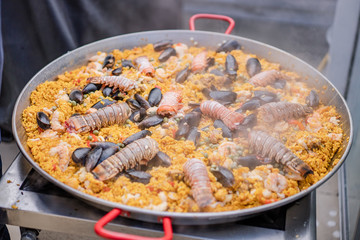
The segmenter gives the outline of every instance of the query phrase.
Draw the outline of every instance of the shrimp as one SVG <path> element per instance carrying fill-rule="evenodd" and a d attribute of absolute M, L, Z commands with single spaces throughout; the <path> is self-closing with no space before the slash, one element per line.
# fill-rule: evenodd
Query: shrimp
<path fill-rule="evenodd" d="M 264 181 L 264 187 L 267 189 L 276 193 L 280 193 L 287 188 L 288 185 L 287 180 L 284 176 L 278 173 L 270 173 L 266 179 Z"/>
<path fill-rule="evenodd" d="M 304 179 L 308 174 L 313 174 L 313 172 L 309 166 L 294 154 L 283 144 L 278 140 L 274 138 L 266 133 L 261 131 L 251 131 L 249 134 L 249 148 L 254 152 L 262 157 L 268 157 L 275 160 L 276 162 L 288 167 L 291 171 L 301 175 Z"/>
<path fill-rule="evenodd" d="M 204 70 L 207 66 L 207 53 L 208 52 L 204 51 L 195 56 L 192 62 L 191 67 L 191 71 L 194 73 L 198 73 Z"/>
<path fill-rule="evenodd" d="M 284 120 L 295 119 L 307 116 L 307 115 L 312 113 L 314 111 L 310 107 L 296 103 L 284 102 L 272 102 L 268 103 L 263 105 L 264 106 L 259 107 L 259 112 L 261 115 L 264 122 L 272 123 L 272 122 Z"/>
<path fill-rule="evenodd" d="M 65 123 L 66 128 L 70 132 L 76 132 L 78 133 L 83 132 L 87 132 L 116 124 L 121 124 L 125 122 L 129 117 L 131 113 L 129 106 L 125 103 L 116 103 L 100 109 L 93 113 L 88 114 L 84 115 L 78 115 L 70 117 Z"/>
<path fill-rule="evenodd" d="M 185 44 L 181 43 L 177 43 L 173 45 L 173 47 L 175 50 L 177 54 L 180 59 L 188 52 L 188 46 Z"/>
<path fill-rule="evenodd" d="M 96 84 L 102 84 L 106 86 L 113 87 L 113 92 L 114 92 L 118 89 L 121 91 L 125 92 L 131 90 L 138 87 L 135 81 L 127 78 L 121 75 L 119 76 L 109 76 L 95 77 L 91 77 L 87 79 L 88 82 Z"/>
<path fill-rule="evenodd" d="M 102 181 L 110 179 L 117 175 L 119 172 L 133 168 L 138 164 L 142 164 L 146 165 L 148 161 L 155 157 L 155 155 L 159 152 L 158 143 L 153 139 L 149 137 L 139 139 L 129 144 L 124 148 L 115 154 L 106 159 L 93 169 L 92 172 L 96 178 Z"/>
<path fill-rule="evenodd" d="M 313 114 L 309 116 L 306 120 L 307 124 L 310 128 L 311 129 L 315 132 L 316 132 L 320 129 L 322 128 L 321 116 L 318 112 L 314 112 Z"/>
<path fill-rule="evenodd" d="M 57 146 L 50 149 L 49 153 L 51 156 L 55 156 L 57 153 L 59 157 L 59 167 L 63 173 L 66 170 L 70 161 L 70 153 L 69 149 L 71 146 L 66 142 L 61 141 Z"/>
<path fill-rule="evenodd" d="M 225 142 L 221 143 L 218 149 L 218 152 L 221 156 L 226 157 L 232 154 L 235 154 L 237 150 L 236 149 L 237 145 L 233 142 Z"/>
<path fill-rule="evenodd" d="M 52 116 L 51 121 L 51 129 L 56 131 L 59 132 L 63 132 L 65 131 L 65 127 L 61 124 L 59 120 L 60 114 L 63 114 L 60 111 L 56 110 L 55 110 Z"/>
<path fill-rule="evenodd" d="M 262 86 L 264 87 L 278 80 L 283 79 L 287 81 L 293 80 L 292 79 L 292 78 L 281 72 L 277 70 L 270 70 L 268 71 L 260 72 L 249 79 L 249 82 L 254 85 L 257 86 Z"/>
<path fill-rule="evenodd" d="M 240 113 L 236 112 L 234 112 L 230 110 L 221 104 L 215 101 L 208 100 L 201 103 L 200 108 L 201 112 L 206 115 L 209 116 L 214 119 L 218 119 L 222 120 L 227 127 L 232 130 L 234 130 L 242 123 L 244 119 L 244 115 Z"/>
<path fill-rule="evenodd" d="M 169 115 L 171 116 L 176 114 L 183 106 L 182 102 L 181 104 L 182 98 L 180 92 L 174 91 L 170 91 L 165 93 L 164 93 L 163 97 L 159 104 L 159 106 L 157 110 L 157 114 L 162 116 Z"/>
<path fill-rule="evenodd" d="M 205 164 L 200 160 L 193 158 L 188 160 L 183 166 L 185 177 L 185 181 L 191 186 L 192 195 L 200 209 L 204 209 L 210 205 L 215 201 L 211 187 L 210 180 Z"/>
<path fill-rule="evenodd" d="M 151 63 L 150 63 L 148 58 L 146 56 L 142 56 L 140 57 L 139 57 L 134 60 L 138 67 L 138 71 L 146 75 L 153 77 L 155 73 L 155 69 Z"/>
<path fill-rule="evenodd" d="M 40 134 L 40 138 L 53 138 L 58 137 L 57 132 L 50 129 L 48 129 L 46 130 Z"/>

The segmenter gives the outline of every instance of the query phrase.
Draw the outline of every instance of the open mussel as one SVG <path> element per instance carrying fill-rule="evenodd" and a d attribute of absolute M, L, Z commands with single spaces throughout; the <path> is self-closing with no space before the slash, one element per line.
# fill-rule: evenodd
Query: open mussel
<path fill-rule="evenodd" d="M 109 55 L 105 57 L 103 65 L 103 69 L 104 67 L 108 68 L 112 68 L 114 66 L 115 62 L 115 57 L 113 55 L 109 54 Z"/>
<path fill-rule="evenodd" d="M 111 98 L 118 101 L 119 100 L 123 100 L 126 96 L 126 94 L 125 93 L 118 90 L 116 91 L 111 94 Z"/>
<path fill-rule="evenodd" d="M 143 130 L 141 131 L 140 131 L 132 135 L 127 138 L 122 142 L 125 146 L 139 139 L 144 138 L 147 136 L 151 136 L 152 135 L 151 131 L 147 130 Z"/>
<path fill-rule="evenodd" d="M 184 116 L 184 118 L 179 121 L 177 133 L 176 131 L 175 135 L 175 139 L 179 140 L 181 137 L 185 137 L 187 136 L 189 132 L 191 127 L 196 127 L 199 125 L 201 118 L 201 112 L 193 111 Z"/>
<path fill-rule="evenodd" d="M 78 90 L 79 89 L 75 89 L 71 91 L 69 95 L 69 98 L 71 101 L 75 101 L 77 103 L 82 103 L 83 99 L 83 95 L 82 91 Z"/>
<path fill-rule="evenodd" d="M 306 103 L 309 107 L 313 107 L 313 108 L 318 106 L 319 104 L 319 97 L 316 91 L 315 90 L 311 90 L 309 94 L 306 98 Z"/>
<path fill-rule="evenodd" d="M 134 99 L 130 98 L 126 100 L 126 102 L 131 109 L 134 110 L 139 110 L 141 107 L 140 103 Z"/>
<path fill-rule="evenodd" d="M 37 112 L 36 117 L 37 123 L 38 125 L 41 129 L 46 130 L 50 128 L 51 126 L 49 117 L 43 112 Z"/>
<path fill-rule="evenodd" d="M 192 127 L 189 131 L 187 136 L 186 139 L 187 140 L 194 142 L 194 144 L 197 148 L 201 135 L 202 134 L 198 131 L 197 127 Z"/>
<path fill-rule="evenodd" d="M 235 178 L 232 172 L 228 169 L 219 165 L 212 165 L 210 169 L 210 172 L 216 177 L 217 181 L 221 183 L 224 187 L 231 187 L 233 186 L 235 182 Z"/>
<path fill-rule="evenodd" d="M 145 184 L 147 184 L 149 183 L 152 176 L 148 173 L 143 171 L 126 171 L 125 176 L 129 178 L 132 182 L 137 182 Z"/>
<path fill-rule="evenodd" d="M 191 72 L 189 66 L 186 67 L 182 70 L 177 73 L 175 79 L 175 80 L 177 83 L 181 83 L 185 82 L 185 81 L 190 73 Z"/>
<path fill-rule="evenodd" d="M 154 158 L 150 160 L 147 164 L 146 169 L 151 169 L 152 167 L 156 167 L 160 166 L 165 167 L 169 167 L 171 164 L 171 158 L 165 153 L 161 151 L 159 151 L 155 156 Z"/>
<path fill-rule="evenodd" d="M 229 52 L 233 50 L 241 49 L 241 45 L 235 40 L 229 40 L 225 42 L 215 51 L 218 52 Z"/>
<path fill-rule="evenodd" d="M 226 58 L 225 67 L 225 71 L 231 79 L 235 79 L 237 75 L 238 65 L 238 64 L 234 56 L 230 54 L 228 54 Z"/>
<path fill-rule="evenodd" d="M 100 89 L 102 85 L 103 84 L 96 84 L 91 83 L 87 84 L 83 89 L 82 92 L 83 94 L 87 94 L 91 92 L 93 92 Z"/>
<path fill-rule="evenodd" d="M 122 62 L 122 67 L 124 68 L 128 67 L 129 68 L 134 68 L 135 70 L 135 67 L 131 60 L 123 59 Z"/>
<path fill-rule="evenodd" d="M 213 124 L 215 128 L 221 128 L 222 132 L 222 136 L 225 138 L 232 138 L 232 133 L 230 129 L 224 124 L 222 120 L 218 119 L 216 120 L 215 120 Z"/>
<path fill-rule="evenodd" d="M 149 94 L 148 98 L 148 102 L 152 107 L 157 106 L 160 102 L 162 98 L 162 94 L 160 89 L 156 87 L 152 89 Z"/>
<path fill-rule="evenodd" d="M 160 54 L 159 59 L 158 57 L 159 62 L 164 62 L 168 60 L 171 56 L 176 56 L 176 52 L 174 48 L 170 47 L 168 48 L 167 48 Z"/>
<path fill-rule="evenodd" d="M 275 102 L 279 101 L 277 94 L 276 94 L 272 92 L 266 91 L 265 91 L 258 90 L 254 91 L 254 97 L 260 99 L 262 105 L 266 103 Z"/>
<path fill-rule="evenodd" d="M 85 159 L 88 153 L 90 152 L 91 148 L 77 148 L 77 149 L 73 151 L 71 158 L 73 161 L 74 162 L 78 164 L 84 165 L 85 161 Z"/>
<path fill-rule="evenodd" d="M 143 108 L 145 108 L 145 110 L 151 107 L 151 106 L 147 100 L 139 94 L 137 92 L 134 96 L 136 100 L 140 105 Z"/>
<path fill-rule="evenodd" d="M 157 52 L 164 50 L 172 46 L 173 44 L 174 43 L 170 40 L 164 40 L 157 42 L 153 44 L 154 50 Z"/>
<path fill-rule="evenodd" d="M 250 58 L 247 60 L 246 67 L 247 73 L 248 73 L 250 77 L 251 77 L 255 75 L 260 72 L 261 72 L 261 65 L 258 59 L 256 58 Z"/>
<path fill-rule="evenodd" d="M 93 148 L 92 148 L 86 156 L 85 159 L 85 168 L 87 172 L 90 172 L 97 164 L 103 151 L 104 150 L 100 147 L 98 146 Z"/>
<path fill-rule="evenodd" d="M 163 118 L 157 115 L 153 115 L 155 116 L 148 117 L 141 121 L 138 125 L 139 128 L 142 129 L 143 129 L 155 126 L 162 123 L 163 122 Z"/>
<path fill-rule="evenodd" d="M 132 122 L 136 122 L 134 123 L 140 122 L 147 116 L 147 112 L 146 111 L 144 108 L 140 108 L 140 109 L 133 112 L 129 118 Z"/>

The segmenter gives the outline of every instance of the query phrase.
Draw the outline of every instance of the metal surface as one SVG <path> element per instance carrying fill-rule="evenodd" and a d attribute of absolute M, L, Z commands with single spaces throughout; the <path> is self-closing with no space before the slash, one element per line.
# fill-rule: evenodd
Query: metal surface
<path fill-rule="evenodd" d="M 129 217 L 143 221 L 158 222 L 158 217 L 165 216 L 170 216 L 174 224 L 203 224 L 229 222 L 245 218 L 272 209 L 288 204 L 305 196 L 322 184 L 336 172 L 344 161 L 350 148 L 352 137 L 352 122 L 349 110 L 343 98 L 331 83 L 320 73 L 312 67 L 301 60 L 281 50 L 259 42 L 239 37 L 211 32 L 180 30 L 169 30 L 165 31 L 159 31 L 143 32 L 119 36 L 107 39 L 90 44 L 72 51 L 57 59 L 45 67 L 31 79 L 19 96 L 14 109 L 12 122 L 14 135 L 19 148 L 26 158 L 38 172 L 48 180 L 74 195 L 104 210 L 109 210 L 112 208 L 119 208 L 131 213 Z M 86 63 L 88 58 L 98 51 L 103 51 L 107 52 L 116 49 L 123 49 L 155 42 L 164 39 L 172 39 L 176 41 L 185 43 L 191 46 L 196 41 L 199 45 L 214 49 L 224 40 L 235 39 L 241 43 L 245 52 L 253 53 L 260 57 L 265 58 L 271 62 L 275 62 L 280 64 L 282 68 L 297 72 L 310 86 L 321 90 L 321 101 L 327 104 L 336 106 L 337 110 L 342 116 L 342 124 L 346 138 L 342 149 L 336 154 L 334 158 L 340 158 L 339 162 L 325 177 L 315 184 L 307 189 L 297 194 L 277 202 L 249 209 L 215 213 L 181 213 L 163 212 L 132 207 L 100 199 L 78 191 L 60 182 L 48 174 L 35 163 L 29 150 L 26 143 L 26 135 L 21 123 L 21 115 L 23 111 L 29 104 L 29 97 L 31 92 L 35 89 L 37 85 L 47 80 L 55 80 L 56 76 L 65 72 L 76 68 Z"/>
<path fill-rule="evenodd" d="M 38 190 L 38 188 L 32 190 L 23 188 L 31 170 L 31 166 L 20 153 L 14 161 L 0 182 L 0 192 L 5 193 L 0 195 L 0 223 L 3 223 L 31 228 L 85 236 L 96 236 L 93 230 L 94 225 L 97 220 L 106 213 L 90 206 L 66 193 L 62 190 L 52 185 L 49 185 L 54 191 L 47 193 Z M 287 239 L 316 239 L 315 190 L 312 193 L 297 201 L 281 209 L 279 218 L 285 218 L 284 223 L 278 224 L 280 226 L 271 226 L 271 219 L 268 226 L 260 225 L 262 218 L 257 218 L 229 223 L 213 225 L 190 226 L 180 225 L 173 225 L 174 235 L 174 239 Z M 113 222 L 108 225 L 110 230 L 133 234 L 137 234 L 152 237 L 158 237 L 163 235 L 162 225 L 118 217 Z M 13 209 L 16 205 L 17 209 Z"/>

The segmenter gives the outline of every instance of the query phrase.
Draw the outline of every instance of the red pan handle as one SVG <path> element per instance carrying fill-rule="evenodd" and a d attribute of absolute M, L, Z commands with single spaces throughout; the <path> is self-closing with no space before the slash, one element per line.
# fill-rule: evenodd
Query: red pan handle
<path fill-rule="evenodd" d="M 201 18 L 214 19 L 227 21 L 230 24 L 225 32 L 225 34 L 230 34 L 233 29 L 235 25 L 235 21 L 230 17 L 222 15 L 210 14 L 194 14 L 189 20 L 189 26 L 190 30 L 195 30 L 195 20 L 199 18 Z"/>
<path fill-rule="evenodd" d="M 164 236 L 159 238 L 153 238 L 134 235 L 122 233 L 115 232 L 104 229 L 104 225 L 105 226 L 119 215 L 121 214 L 122 210 L 120 209 L 114 208 L 97 222 L 95 225 L 94 229 L 96 233 L 100 236 L 104 238 L 116 240 L 170 240 L 174 237 L 173 236 L 171 221 L 169 217 L 163 217 L 162 220 L 163 222 Z"/>

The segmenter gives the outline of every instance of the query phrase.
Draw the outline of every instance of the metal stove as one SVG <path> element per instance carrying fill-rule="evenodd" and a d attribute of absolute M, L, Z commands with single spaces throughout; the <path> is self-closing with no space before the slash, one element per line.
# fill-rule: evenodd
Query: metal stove
<path fill-rule="evenodd" d="M 49 182 L 36 172 L 21 154 L 18 155 L 0 181 L 0 223 L 4 223 L 29 228 L 74 234 L 95 237 L 94 225 L 106 212 L 89 205 L 71 195 Z M 269 211 L 248 219 L 230 223 L 211 225 L 199 225 L 193 226 L 173 225 L 174 239 L 277 239 L 316 239 L 316 219 L 315 190 L 312 193 L 301 199 L 288 205 Z M 107 229 L 120 232 L 153 237 L 163 236 L 162 224 L 149 223 L 118 216 L 112 223 L 108 224 Z"/>

